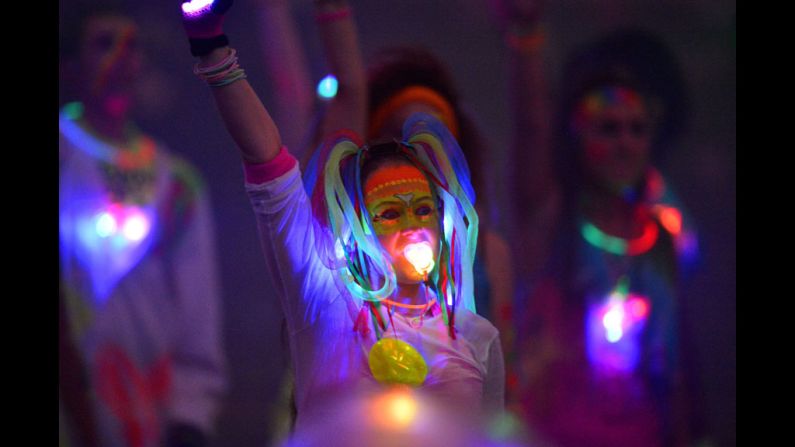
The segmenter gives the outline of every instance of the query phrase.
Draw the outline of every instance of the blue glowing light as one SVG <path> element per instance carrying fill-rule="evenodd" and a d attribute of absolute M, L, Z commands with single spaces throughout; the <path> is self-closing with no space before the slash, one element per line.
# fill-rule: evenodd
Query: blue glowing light
<path fill-rule="evenodd" d="M 142 208 L 118 203 L 108 203 L 104 200 L 92 200 L 87 202 L 74 201 L 71 208 L 66 208 L 60 212 L 61 228 L 61 243 L 64 250 L 73 251 L 90 276 L 97 303 L 104 303 L 117 283 L 143 258 L 151 246 L 153 239 L 151 235 L 155 217 L 153 209 Z"/>
<path fill-rule="evenodd" d="M 109 212 L 104 212 L 99 214 L 96 220 L 95 228 L 97 235 L 101 238 L 106 238 L 114 234 L 117 230 L 117 224 L 115 219 Z"/>
<path fill-rule="evenodd" d="M 330 99 L 336 96 L 338 88 L 338 82 L 335 76 L 331 74 L 329 74 L 320 81 L 317 86 L 317 94 L 320 98 L 325 99 Z"/>
<path fill-rule="evenodd" d="M 637 367 L 641 356 L 643 330 L 651 310 L 651 304 L 647 297 L 628 293 L 620 283 L 607 297 L 589 306 L 586 325 L 587 335 L 587 350 L 589 361 L 595 368 L 603 373 L 620 374 L 631 372 Z"/>

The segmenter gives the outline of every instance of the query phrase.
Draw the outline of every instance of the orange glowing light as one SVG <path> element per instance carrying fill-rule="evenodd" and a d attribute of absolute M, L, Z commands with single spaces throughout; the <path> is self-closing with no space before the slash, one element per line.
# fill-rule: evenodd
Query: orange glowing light
<path fill-rule="evenodd" d="M 426 242 L 420 242 L 422 243 L 409 244 L 404 250 L 404 255 L 409 262 L 410 262 L 417 272 L 423 275 L 427 275 L 434 267 L 433 253 L 430 245 Z"/>
<path fill-rule="evenodd" d="M 383 394 L 377 396 L 372 400 L 370 413 L 375 424 L 384 428 L 398 430 L 404 429 L 409 426 L 415 421 L 418 409 L 417 403 L 410 390 L 405 387 L 396 387 Z"/>
<path fill-rule="evenodd" d="M 678 236 L 681 231 L 682 225 L 682 217 L 680 211 L 674 207 L 658 206 L 658 215 L 661 223 L 666 229 L 670 233 L 675 236 Z"/>

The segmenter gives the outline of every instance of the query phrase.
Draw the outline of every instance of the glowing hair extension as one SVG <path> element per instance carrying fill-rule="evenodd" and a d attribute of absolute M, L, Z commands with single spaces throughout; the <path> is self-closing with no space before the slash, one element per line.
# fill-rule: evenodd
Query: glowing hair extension
<path fill-rule="evenodd" d="M 373 229 L 370 217 L 366 210 L 362 208 L 364 203 L 361 197 L 361 183 L 359 177 L 362 151 L 353 141 L 345 140 L 337 143 L 331 151 L 324 169 L 324 192 L 329 222 L 334 244 L 342 247 L 346 260 L 346 268 L 341 271 L 343 281 L 350 292 L 355 296 L 368 301 L 379 301 L 391 295 L 395 288 L 396 280 L 391 261 L 382 249 Z M 352 200 L 344 184 L 340 169 L 343 165 L 343 160 L 354 157 L 354 200 Z M 377 290 L 375 285 L 380 278 L 384 279 L 383 284 Z"/>
<path fill-rule="evenodd" d="M 461 305 L 475 313 L 473 277 L 472 270 L 477 244 L 478 216 L 474 209 L 474 192 L 471 186 L 469 172 L 466 162 L 457 144 L 445 126 L 430 115 L 422 114 L 414 114 L 404 124 L 403 134 L 408 136 L 407 141 L 415 147 L 421 166 L 429 172 L 437 185 L 437 191 L 444 205 L 442 213 L 444 241 L 442 253 L 447 259 L 440 260 L 441 267 L 438 271 L 435 280 L 444 297 L 442 307 L 445 317 L 454 318 L 456 306 Z"/>

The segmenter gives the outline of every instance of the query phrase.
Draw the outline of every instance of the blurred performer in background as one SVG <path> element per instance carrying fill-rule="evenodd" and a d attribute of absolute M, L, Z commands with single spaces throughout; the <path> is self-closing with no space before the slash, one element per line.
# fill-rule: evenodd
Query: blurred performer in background
<path fill-rule="evenodd" d="M 221 308 L 213 226 L 206 191 L 198 172 L 188 163 L 167 150 L 163 144 L 140 130 L 130 118 L 135 100 L 135 85 L 143 64 L 138 28 L 131 17 L 116 7 L 101 8 L 94 5 L 85 10 L 75 7 L 68 9 L 61 42 L 62 73 L 78 96 L 62 107 L 59 120 L 60 189 L 59 193 L 61 350 L 59 387 L 64 439 L 75 445 L 142 447 L 153 446 L 203 446 L 213 431 L 214 423 L 227 383 L 221 335 Z"/>
<path fill-rule="evenodd" d="M 510 53 L 515 134 L 510 166 L 514 167 L 515 228 L 519 283 L 513 317 L 516 343 L 506 355 L 509 360 L 509 399 L 511 407 L 521 412 L 541 440 L 559 446 L 687 446 L 701 435 L 698 387 L 688 331 L 688 309 L 682 286 L 697 257 L 697 242 L 689 217 L 655 166 L 661 154 L 682 128 L 684 86 L 675 60 L 664 45 L 648 33 L 636 31 L 616 32 L 578 50 L 564 65 L 558 110 L 553 111 L 544 75 L 543 50 L 545 36 L 541 23 L 542 1 L 503 0 L 492 3 Z"/>

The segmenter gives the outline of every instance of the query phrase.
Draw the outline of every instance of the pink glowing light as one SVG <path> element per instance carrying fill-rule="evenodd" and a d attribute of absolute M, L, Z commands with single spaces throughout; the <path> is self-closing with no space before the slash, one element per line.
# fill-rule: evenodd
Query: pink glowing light
<path fill-rule="evenodd" d="M 640 360 L 643 329 L 651 311 L 651 303 L 647 297 L 628 293 L 627 286 L 619 284 L 601 303 L 589 306 L 587 321 L 587 349 L 589 362 L 601 372 L 612 374 L 617 373 L 621 374 L 634 370 Z"/>
<path fill-rule="evenodd" d="M 633 298 L 626 304 L 629 309 L 629 314 L 636 320 L 640 320 L 646 317 L 647 313 L 648 315 L 649 308 L 648 304 L 641 298 Z"/>

